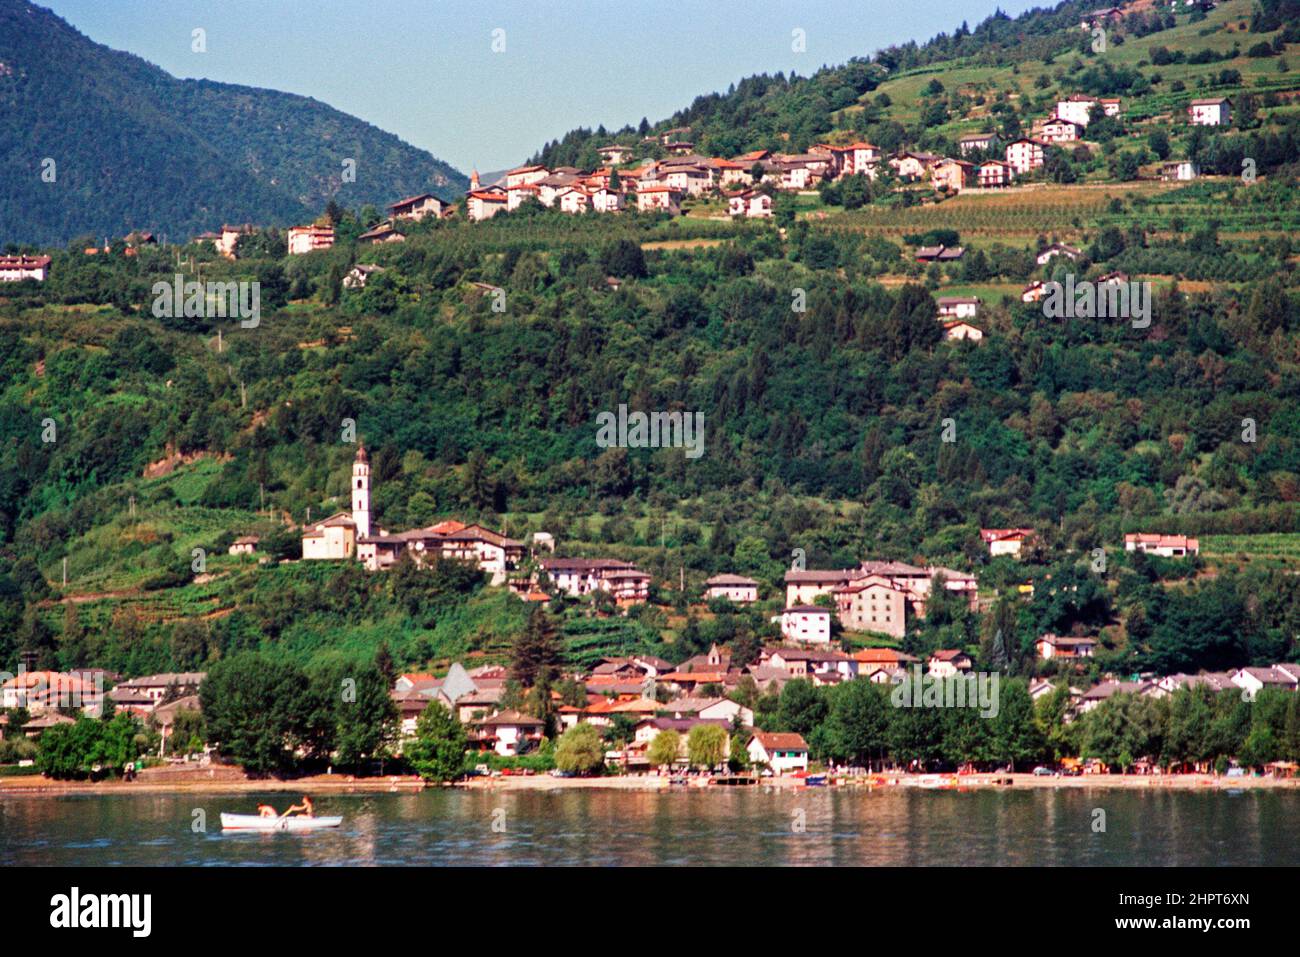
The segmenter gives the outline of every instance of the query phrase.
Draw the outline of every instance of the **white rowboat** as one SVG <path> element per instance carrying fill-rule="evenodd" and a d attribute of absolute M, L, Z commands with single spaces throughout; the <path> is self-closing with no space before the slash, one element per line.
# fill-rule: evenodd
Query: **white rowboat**
<path fill-rule="evenodd" d="M 222 828 L 226 830 L 289 831 L 300 831 L 339 827 L 342 822 L 342 816 L 324 817 L 291 816 L 287 817 L 263 817 L 259 815 L 231 814 L 221 813 Z"/>

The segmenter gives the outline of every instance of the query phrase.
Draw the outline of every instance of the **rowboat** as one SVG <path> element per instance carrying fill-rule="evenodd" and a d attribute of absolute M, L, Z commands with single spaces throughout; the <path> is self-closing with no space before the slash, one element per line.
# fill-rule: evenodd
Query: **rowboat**
<path fill-rule="evenodd" d="M 324 817 L 290 816 L 286 817 L 265 817 L 255 815 L 221 813 L 222 828 L 226 830 L 289 831 L 300 831 L 339 827 L 342 822 L 342 816 Z"/>

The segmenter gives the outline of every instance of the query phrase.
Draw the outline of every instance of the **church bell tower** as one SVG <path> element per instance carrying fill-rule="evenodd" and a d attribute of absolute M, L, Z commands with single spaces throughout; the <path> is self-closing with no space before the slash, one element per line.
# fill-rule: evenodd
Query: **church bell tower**
<path fill-rule="evenodd" d="M 364 445 L 360 445 L 354 461 L 352 473 L 352 517 L 355 524 L 357 537 L 370 536 L 370 470 Z"/>

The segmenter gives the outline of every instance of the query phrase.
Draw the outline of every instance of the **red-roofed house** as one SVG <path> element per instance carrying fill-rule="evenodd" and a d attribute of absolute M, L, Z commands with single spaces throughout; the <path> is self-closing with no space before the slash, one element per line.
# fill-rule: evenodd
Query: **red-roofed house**
<path fill-rule="evenodd" d="M 1023 546 L 1034 534 L 1034 530 L 1030 528 L 1004 528 L 1000 529 L 980 529 L 981 539 L 987 544 L 992 557 L 1003 555 L 1019 556 Z"/>
<path fill-rule="evenodd" d="M 748 757 L 752 764 L 767 767 L 777 774 L 783 774 L 796 771 L 806 771 L 808 766 L 808 745 L 801 735 L 794 733 L 760 732 L 754 733 L 747 746 Z"/>

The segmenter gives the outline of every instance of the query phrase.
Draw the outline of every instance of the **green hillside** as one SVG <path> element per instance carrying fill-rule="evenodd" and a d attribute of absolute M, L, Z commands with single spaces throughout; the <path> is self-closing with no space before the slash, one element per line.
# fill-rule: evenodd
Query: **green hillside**
<path fill-rule="evenodd" d="M 218 228 L 224 221 L 291 225 L 315 214 L 331 198 L 347 204 L 385 204 L 426 190 L 452 196 L 464 190 L 466 178 L 448 165 L 369 124 L 306 97 L 206 81 L 178 80 L 139 58 L 92 42 L 53 14 L 24 0 L 0 0 L 0 161 L 7 173 L 0 187 L 0 242 L 61 244 L 87 233 L 101 240 L 141 228 L 179 239 Z M 342 182 L 344 159 L 356 160 L 356 182 Z M 53 183 L 41 177 L 52 159 Z"/>
<path fill-rule="evenodd" d="M 354 446 L 342 440 L 350 419 L 371 453 L 376 519 L 396 531 L 455 516 L 523 536 L 546 529 L 566 554 L 623 556 L 653 574 L 652 604 L 617 619 L 582 601 L 560 616 L 573 661 L 637 647 L 679 659 L 711 642 L 772 637 L 782 574 L 798 549 L 813 569 L 888 558 L 976 570 L 984 603 L 977 612 L 939 607 L 900 641 L 909 652 L 961 647 L 1017 674 L 1033 668 L 1031 642 L 1045 631 L 1098 635 L 1097 669 L 1187 671 L 1297 658 L 1300 621 L 1295 535 L 1300 534 L 1300 328 L 1295 237 L 1300 208 L 1293 99 L 1270 87 L 1298 51 L 1294 24 L 1241 0 L 1111 46 L 1112 62 L 1081 51 L 1076 8 L 995 21 L 953 38 L 878 58 L 808 79 L 746 86 L 663 125 L 696 124 L 706 152 L 863 135 L 937 144 L 997 113 L 997 124 L 1028 121 L 1059 93 L 1124 80 L 1130 124 L 1017 189 L 948 198 L 906 183 L 870 189 L 852 209 L 841 191 L 778 196 L 773 220 L 729 222 L 716 195 L 687 200 L 683 218 L 636 214 L 571 216 L 533 204 L 483 223 L 455 220 L 410 224 L 406 243 L 375 247 L 354 242 L 370 216 L 345 203 L 334 249 L 287 258 L 277 233 L 252 237 L 236 262 L 198 246 L 141 249 L 135 258 L 54 250 L 50 280 L 4 288 L 0 314 L 0 668 L 29 652 L 48 665 L 100 664 L 128 671 L 190 668 L 249 647 L 302 660 L 333 653 L 420 666 L 460 657 L 500 657 L 525 618 L 523 601 L 445 568 L 438 576 L 366 575 L 352 564 L 296 563 L 299 525 L 347 506 Z M 1115 319 L 1051 319 L 1019 296 L 1026 283 L 1072 274 L 1092 279 L 1118 269 L 1153 286 L 1150 327 Z M 214 318 L 154 318 L 151 287 L 176 271 L 177 251 L 187 277 L 261 282 L 263 319 L 257 329 Z M 705 453 L 597 445 L 596 415 L 619 407 L 704 413 Z M 1175 106 L 1235 68 L 1258 109 L 1229 131 L 1187 132 Z M 707 613 L 695 599 L 705 577 L 724 570 L 755 576 L 772 604 L 745 616 Z M 1160 561 L 1123 553 L 1123 534 L 1134 531 L 1199 534 L 1206 547 L 1192 562 Z M 937 296 L 979 294 L 982 342 L 946 341 L 935 314 Z M 1158 180 L 1158 134 L 1220 174 L 1184 184 Z M 1029 525 L 1040 543 L 1020 561 L 990 558 L 978 530 Z M 1038 266 L 1034 254 L 1054 238 L 1079 246 L 1078 261 Z M 1189 65 L 1202 44 L 1229 52 L 1236 43 L 1270 53 Z M 918 244 L 964 245 L 961 262 L 917 263 Z M 267 564 L 225 555 L 230 540 L 260 534 Z M 341 285 L 355 262 L 384 265 L 360 290 Z M 550 162 L 586 155 L 594 133 L 552 148 Z M 926 100 L 945 105 L 933 126 L 918 115 Z M 1239 176 L 1242 155 L 1258 159 L 1256 180 Z M 837 88 L 826 109 L 802 95 Z M 1157 44 L 1169 51 L 1169 68 L 1149 64 Z M 1041 50 L 1038 60 L 1010 64 L 1016 50 Z M 1115 174 L 1127 154 L 1137 169 Z"/>

